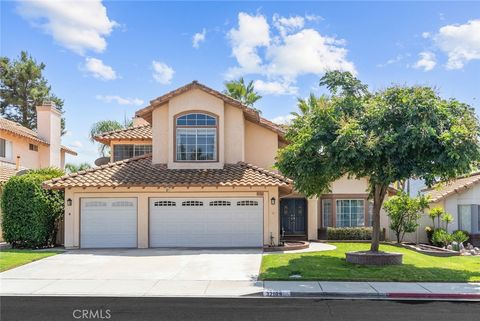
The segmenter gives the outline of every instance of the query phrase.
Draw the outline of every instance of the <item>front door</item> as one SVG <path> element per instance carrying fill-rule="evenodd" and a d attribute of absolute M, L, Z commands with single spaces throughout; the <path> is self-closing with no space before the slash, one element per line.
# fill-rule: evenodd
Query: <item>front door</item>
<path fill-rule="evenodd" d="M 306 225 L 307 207 L 307 203 L 306 199 L 302 198 L 287 198 L 285 199 L 281 199 L 280 203 L 281 225 L 281 232 L 284 231 L 285 235 L 306 235 Z"/>

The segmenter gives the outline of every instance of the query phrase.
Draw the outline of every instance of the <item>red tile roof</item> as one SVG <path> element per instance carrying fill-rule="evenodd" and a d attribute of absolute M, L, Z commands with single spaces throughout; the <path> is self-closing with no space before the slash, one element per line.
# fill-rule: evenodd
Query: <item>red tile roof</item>
<path fill-rule="evenodd" d="M 152 140 L 152 132 L 151 125 L 146 125 L 131 127 L 124 129 L 116 130 L 103 133 L 95 136 L 95 140 L 104 144 L 110 144 L 111 140 Z"/>
<path fill-rule="evenodd" d="M 430 196 L 431 202 L 437 202 L 451 195 L 456 193 L 460 193 L 466 190 L 476 184 L 480 183 L 480 170 L 469 175 L 463 176 L 451 181 L 439 183 L 432 187 L 427 189 L 423 190 L 424 194 Z"/>
<path fill-rule="evenodd" d="M 151 154 L 109 164 L 68 175 L 45 182 L 43 186 L 48 189 L 61 189 L 73 187 L 162 187 L 225 186 L 282 186 L 290 188 L 291 180 L 271 171 L 241 162 L 234 164 L 225 164 L 223 169 L 168 169 L 166 164 L 152 164 Z"/>
<path fill-rule="evenodd" d="M 39 137 L 38 138 L 38 133 L 13 121 L 8 120 L 4 118 L 0 117 L 0 130 L 19 137 L 25 138 L 35 143 L 38 143 L 44 145 L 49 146 L 49 143 Z M 75 151 L 67 147 L 62 145 L 61 149 L 68 153 L 74 155 L 78 155 Z"/>

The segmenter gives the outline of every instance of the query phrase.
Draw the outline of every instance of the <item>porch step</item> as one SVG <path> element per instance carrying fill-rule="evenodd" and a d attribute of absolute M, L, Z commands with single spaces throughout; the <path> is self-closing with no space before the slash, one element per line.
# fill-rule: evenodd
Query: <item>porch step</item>
<path fill-rule="evenodd" d="M 285 235 L 283 238 L 283 240 L 288 241 L 307 241 L 308 239 L 306 235 Z"/>

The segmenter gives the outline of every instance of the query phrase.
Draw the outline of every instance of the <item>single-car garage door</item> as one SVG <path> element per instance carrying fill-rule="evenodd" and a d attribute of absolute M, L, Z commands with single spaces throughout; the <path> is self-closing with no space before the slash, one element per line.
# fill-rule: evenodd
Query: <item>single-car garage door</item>
<path fill-rule="evenodd" d="M 150 247 L 263 247 L 263 198 L 151 198 L 150 203 Z"/>
<path fill-rule="evenodd" d="M 137 247 L 137 200 L 134 198 L 82 198 L 81 203 L 80 224 L 81 228 L 80 237 L 80 247 L 85 248 L 128 248 Z"/>

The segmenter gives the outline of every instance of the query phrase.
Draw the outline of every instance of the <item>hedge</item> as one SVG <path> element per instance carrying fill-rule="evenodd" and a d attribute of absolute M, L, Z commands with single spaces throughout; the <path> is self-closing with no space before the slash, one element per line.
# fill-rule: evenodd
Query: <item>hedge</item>
<path fill-rule="evenodd" d="M 63 216 L 64 210 L 64 194 L 62 191 L 44 190 L 41 185 L 43 181 L 63 175 L 63 171 L 56 169 L 43 169 L 41 170 L 31 171 L 24 175 L 11 177 L 3 187 L 1 204 L 3 216 L 2 224 L 3 236 L 4 240 L 12 245 L 12 247 L 21 247 L 36 248 L 43 247 L 55 244 L 58 225 Z"/>
<path fill-rule="evenodd" d="M 372 227 L 327 227 L 327 239 L 330 240 L 371 240 L 372 236 Z"/>

